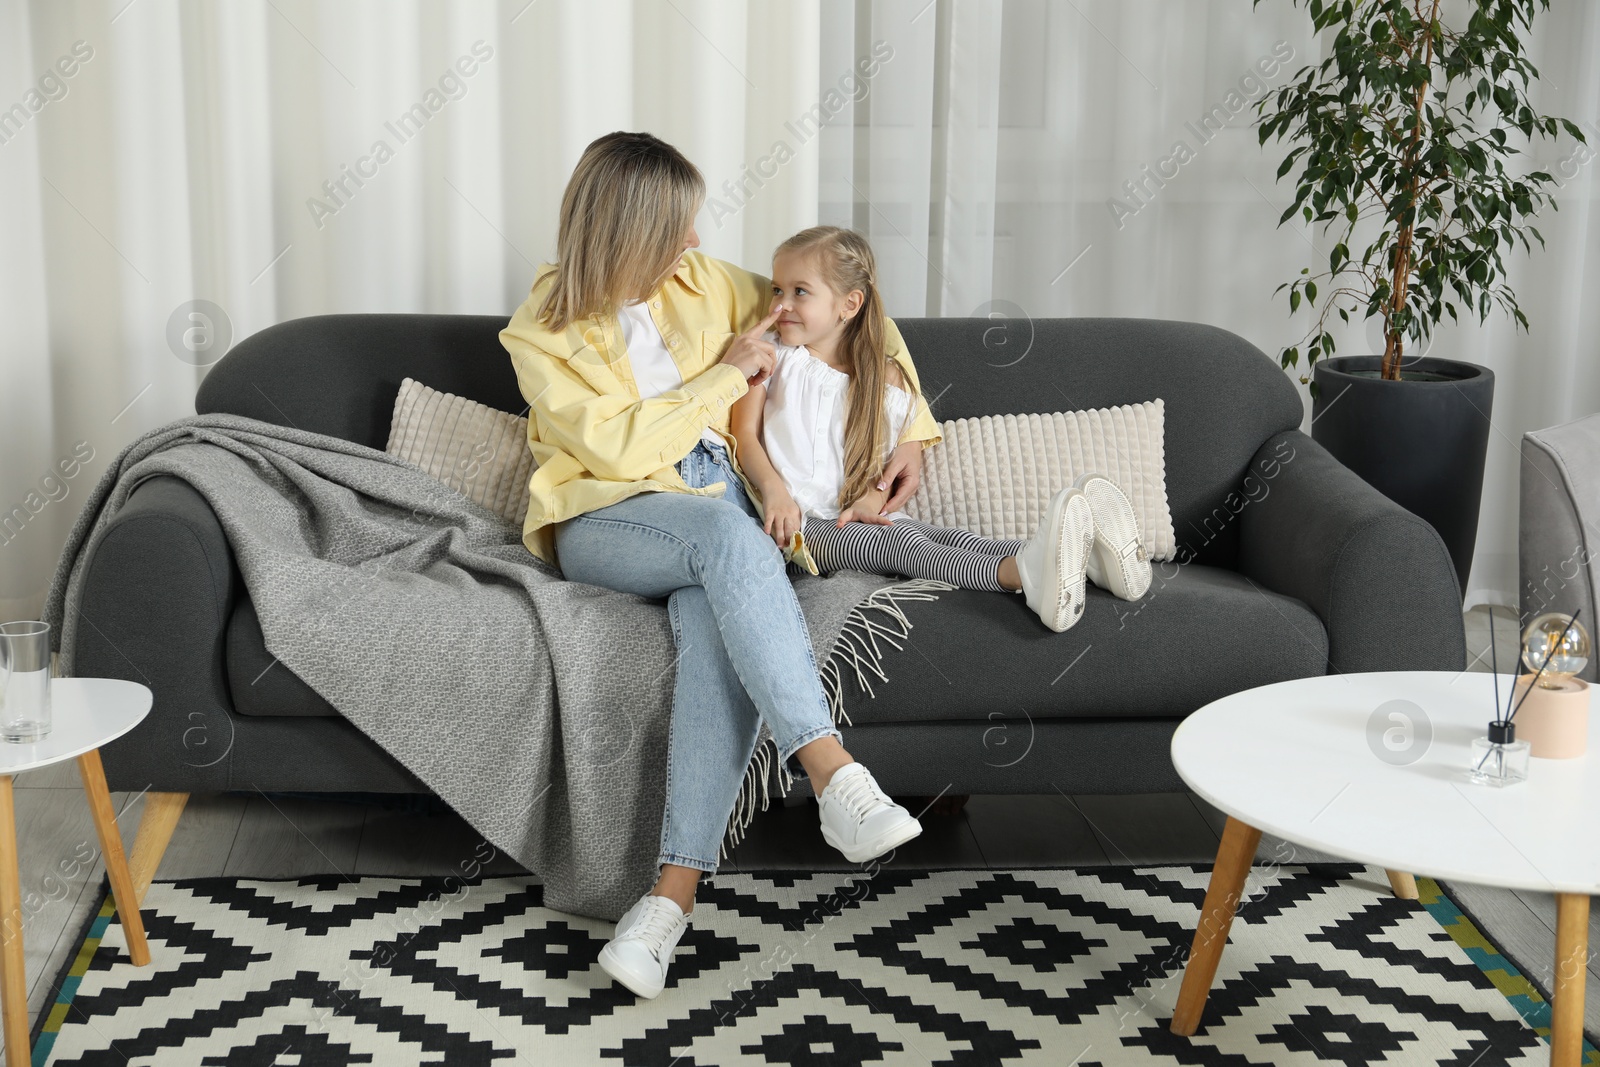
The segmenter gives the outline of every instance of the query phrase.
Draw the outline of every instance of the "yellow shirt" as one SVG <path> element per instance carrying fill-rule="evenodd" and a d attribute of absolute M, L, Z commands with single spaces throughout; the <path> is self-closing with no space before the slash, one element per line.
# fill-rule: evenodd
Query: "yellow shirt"
<path fill-rule="evenodd" d="M 740 467 L 729 418 L 729 407 L 749 390 L 741 369 L 718 362 L 735 336 L 760 322 L 771 305 L 771 280 L 690 249 L 679 268 L 646 302 L 685 383 L 683 387 L 641 400 L 615 315 L 592 314 L 556 334 L 535 318 L 554 278 L 553 265 L 541 265 L 529 295 L 498 337 L 511 356 L 522 395 L 528 402 L 528 444 L 537 467 L 532 477 L 522 540 L 533 555 L 557 567 L 553 524 L 646 491 L 666 491 L 721 497 L 726 482 L 690 488 L 675 468 L 710 426 L 725 442 L 750 501 L 762 508 L 759 495 Z M 916 371 L 895 323 L 886 319 L 886 347 L 914 389 L 921 392 Z M 924 402 L 899 442 L 921 440 L 925 447 L 941 440 L 939 426 Z M 807 553 L 801 560 L 814 573 Z"/>

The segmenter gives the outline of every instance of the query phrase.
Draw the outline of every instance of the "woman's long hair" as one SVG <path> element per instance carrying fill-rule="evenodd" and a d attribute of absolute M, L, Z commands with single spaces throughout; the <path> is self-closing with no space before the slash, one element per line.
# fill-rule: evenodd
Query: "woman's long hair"
<path fill-rule="evenodd" d="M 888 359 L 885 349 L 885 317 L 877 280 L 875 257 L 867 240 L 856 231 L 834 226 L 818 226 L 801 231 L 784 242 L 775 253 L 815 254 L 823 281 L 840 297 L 859 289 L 865 298 L 857 313 L 846 323 L 838 356 L 850 372 L 844 443 L 844 480 L 837 506 L 843 510 L 875 486 L 883 474 L 890 441 L 897 441 L 903 427 L 891 427 L 885 411 L 885 388 L 888 382 Z M 923 398 L 913 391 L 907 418 L 913 416 Z M 904 383 L 910 392 L 911 381 L 907 375 Z"/>
<path fill-rule="evenodd" d="M 672 146 L 645 132 L 612 132 L 588 144 L 566 186 L 560 211 L 554 282 L 537 313 L 537 320 L 554 332 L 564 330 L 576 320 L 597 313 L 609 315 L 628 300 L 653 292 L 672 272 L 682 252 L 682 242 L 705 195 L 704 179 L 696 167 Z"/>

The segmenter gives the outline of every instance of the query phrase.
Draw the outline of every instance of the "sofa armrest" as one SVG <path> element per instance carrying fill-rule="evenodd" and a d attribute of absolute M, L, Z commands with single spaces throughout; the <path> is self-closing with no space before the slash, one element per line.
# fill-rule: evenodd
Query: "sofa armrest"
<path fill-rule="evenodd" d="M 242 592 L 229 544 L 209 503 L 187 483 L 173 476 L 154 476 L 137 485 L 124 506 L 89 545 L 77 603 L 65 607 L 80 614 L 68 663 L 73 676 L 120 678 L 144 683 L 155 695 L 151 712 L 139 727 L 100 749 L 110 789 L 218 793 L 229 788 L 229 763 L 234 723 L 224 660 L 224 639 L 235 596 Z"/>
<path fill-rule="evenodd" d="M 1255 454 L 1246 475 L 1239 510 L 1239 572 L 1272 591 L 1301 599 L 1317 613 L 1327 629 L 1330 673 L 1400 670 L 1463 670 L 1467 663 L 1461 595 L 1448 549 L 1431 525 L 1383 495 L 1300 430 L 1287 430 L 1270 437 Z"/>

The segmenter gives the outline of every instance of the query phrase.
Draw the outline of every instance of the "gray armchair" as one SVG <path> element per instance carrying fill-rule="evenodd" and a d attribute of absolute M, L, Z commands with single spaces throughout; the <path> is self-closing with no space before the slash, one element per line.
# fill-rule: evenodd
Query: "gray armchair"
<path fill-rule="evenodd" d="M 1519 613 L 1522 626 L 1544 612 L 1558 611 L 1571 614 L 1581 608 L 1591 636 L 1597 633 L 1595 592 L 1600 578 L 1600 452 L 1600 413 L 1571 422 L 1524 434 L 1521 447 L 1519 529 Z M 1597 663 L 1593 656 L 1578 677 L 1592 683 L 1597 681 Z"/>

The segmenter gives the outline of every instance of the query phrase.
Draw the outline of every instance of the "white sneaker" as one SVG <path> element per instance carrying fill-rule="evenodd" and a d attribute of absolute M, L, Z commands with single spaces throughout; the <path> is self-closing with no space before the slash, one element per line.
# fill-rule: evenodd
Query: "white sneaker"
<path fill-rule="evenodd" d="M 1086 573 L 1089 580 L 1124 600 L 1137 600 L 1147 592 L 1152 582 L 1152 571 L 1137 515 L 1125 493 L 1115 483 L 1101 475 L 1090 472 L 1080 476 L 1073 486 L 1082 491 L 1092 511 L 1095 529 L 1095 542 L 1086 565 Z"/>
<path fill-rule="evenodd" d="M 640 997 L 655 999 L 663 989 L 672 954 L 688 925 L 688 918 L 677 904 L 669 898 L 647 893 L 617 921 L 614 938 L 600 950 L 599 963 L 605 972 Z"/>
<path fill-rule="evenodd" d="M 837 849 L 852 863 L 859 863 L 879 856 L 918 836 L 922 829 L 918 820 L 884 793 L 864 765 L 853 762 L 836 770 L 818 797 L 822 835 L 829 845 Z"/>
<path fill-rule="evenodd" d="M 1086 566 L 1095 538 L 1094 516 L 1084 493 L 1074 485 L 1058 490 L 1049 502 L 1035 535 L 1016 556 L 1018 574 L 1027 603 L 1051 630 L 1062 633 L 1076 623 L 1084 610 Z"/>

